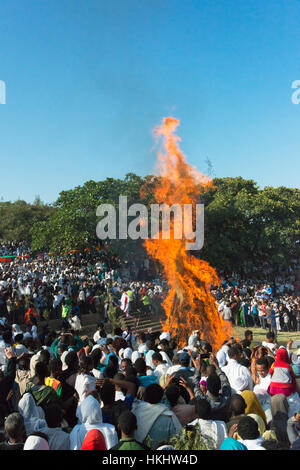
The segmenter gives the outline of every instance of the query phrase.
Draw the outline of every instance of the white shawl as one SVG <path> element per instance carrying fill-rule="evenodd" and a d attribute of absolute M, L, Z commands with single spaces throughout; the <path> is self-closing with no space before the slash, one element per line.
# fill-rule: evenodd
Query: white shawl
<path fill-rule="evenodd" d="M 76 414 L 82 423 L 76 425 L 71 432 L 70 437 L 70 450 L 81 450 L 81 447 L 87 432 L 93 429 L 97 429 L 101 431 L 105 439 L 107 449 L 109 449 L 118 443 L 118 438 L 114 425 L 103 423 L 102 418 L 102 411 L 99 402 L 94 397 L 90 395 L 82 401 Z"/>

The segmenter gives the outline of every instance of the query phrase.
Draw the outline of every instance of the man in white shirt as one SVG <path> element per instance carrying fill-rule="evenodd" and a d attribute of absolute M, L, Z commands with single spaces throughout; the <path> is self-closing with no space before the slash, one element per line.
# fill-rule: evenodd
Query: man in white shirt
<path fill-rule="evenodd" d="M 152 361 L 155 368 L 153 375 L 157 376 L 160 379 L 161 376 L 167 373 L 167 371 L 169 367 L 165 362 L 164 364 L 161 354 L 156 352 L 152 356 Z"/>
<path fill-rule="evenodd" d="M 228 379 L 233 393 L 235 393 L 237 388 L 237 378 L 243 377 L 248 380 L 249 390 L 253 390 L 253 382 L 250 371 L 249 372 L 248 368 L 242 365 L 238 362 L 241 357 L 241 353 L 238 345 L 232 345 L 228 351 L 228 364 L 220 369 L 224 372 Z"/>

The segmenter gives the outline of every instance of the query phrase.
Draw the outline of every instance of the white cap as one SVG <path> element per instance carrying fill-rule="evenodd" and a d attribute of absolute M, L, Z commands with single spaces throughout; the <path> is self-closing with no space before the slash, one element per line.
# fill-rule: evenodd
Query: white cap
<path fill-rule="evenodd" d="M 160 340 L 167 339 L 169 342 L 171 338 L 170 337 L 170 333 L 168 332 L 163 332 L 160 336 L 159 338 Z"/>

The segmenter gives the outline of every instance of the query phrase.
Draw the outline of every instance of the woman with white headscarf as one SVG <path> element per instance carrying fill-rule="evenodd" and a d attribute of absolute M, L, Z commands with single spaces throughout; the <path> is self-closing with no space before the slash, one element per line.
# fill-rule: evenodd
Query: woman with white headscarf
<path fill-rule="evenodd" d="M 86 434 L 92 429 L 97 429 L 101 431 L 105 440 L 107 449 L 109 449 L 118 443 L 118 437 L 114 426 L 103 422 L 101 408 L 99 402 L 91 395 L 84 399 L 80 405 L 78 406 L 77 415 L 81 424 L 77 424 L 73 429 L 70 435 L 70 450 L 80 450 Z"/>
<path fill-rule="evenodd" d="M 125 359 L 129 359 L 131 360 L 133 352 L 131 348 L 129 347 L 128 347 L 124 350 L 123 357 Z"/>
<path fill-rule="evenodd" d="M 141 355 L 139 351 L 133 351 L 131 358 L 131 359 L 133 366 L 135 362 L 139 357 L 140 359 Z"/>
<path fill-rule="evenodd" d="M 34 432 L 34 428 L 36 423 L 39 419 L 44 419 L 45 415 L 43 409 L 35 404 L 35 401 L 33 397 L 30 393 L 25 393 L 19 402 L 18 407 L 20 413 L 23 417 L 27 434 L 28 435 Z"/>

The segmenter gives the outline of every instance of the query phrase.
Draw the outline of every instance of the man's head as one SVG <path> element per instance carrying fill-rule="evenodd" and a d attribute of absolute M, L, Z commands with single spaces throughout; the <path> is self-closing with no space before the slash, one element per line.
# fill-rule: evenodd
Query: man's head
<path fill-rule="evenodd" d="M 120 429 L 122 434 L 122 438 L 129 438 L 133 437 L 135 432 L 137 428 L 137 421 L 136 417 L 132 412 L 128 410 L 129 411 L 124 411 L 119 417 L 118 421 L 118 425 Z"/>
<path fill-rule="evenodd" d="M 165 391 L 165 394 L 172 408 L 173 407 L 177 405 L 180 394 L 180 390 L 178 386 L 174 384 L 172 384 L 168 386 Z"/>
<path fill-rule="evenodd" d="M 164 391 L 163 390 L 161 386 L 155 383 L 151 384 L 152 385 L 147 386 L 144 393 L 143 398 L 144 401 L 152 404 L 156 404 L 160 402 L 163 396 Z"/>
<path fill-rule="evenodd" d="M 61 424 L 63 416 L 62 410 L 59 405 L 55 404 L 57 403 L 52 403 L 47 406 L 45 410 L 45 419 L 49 428 L 56 428 L 61 426 Z"/>
<path fill-rule="evenodd" d="M 142 344 L 146 342 L 146 337 L 145 333 L 141 332 L 143 333 L 141 333 L 138 335 L 138 339 L 137 340 L 138 344 Z"/>
<path fill-rule="evenodd" d="M 104 406 L 108 406 L 112 405 L 115 401 L 115 388 L 113 384 L 109 381 L 105 381 L 100 391 L 100 397 L 104 405 Z"/>
<path fill-rule="evenodd" d="M 26 431 L 23 416 L 19 413 L 16 412 L 11 414 L 6 418 L 4 428 L 5 426 L 5 431 L 8 436 L 11 443 L 21 443 L 25 442 L 26 438 Z"/>
<path fill-rule="evenodd" d="M 237 345 L 239 344 L 235 344 L 231 346 L 228 351 L 228 355 L 230 359 L 233 359 L 237 361 L 241 358 L 241 348 Z"/>
<path fill-rule="evenodd" d="M 256 364 L 256 370 L 260 377 L 263 378 L 267 376 L 269 372 L 269 365 L 268 360 L 264 357 L 260 357 L 262 358 L 257 359 Z"/>
<path fill-rule="evenodd" d="M 49 364 L 50 358 L 50 354 L 48 350 L 44 349 L 42 349 L 39 353 L 39 361 L 43 362 L 47 364 Z"/>
<path fill-rule="evenodd" d="M 257 439 L 260 435 L 257 422 L 251 417 L 249 416 L 245 416 L 240 419 L 238 424 L 237 431 L 239 436 L 244 440 L 252 440 Z"/>
<path fill-rule="evenodd" d="M 79 362 L 78 357 L 75 351 L 69 351 L 65 358 L 65 363 L 68 369 L 73 370 L 77 370 L 79 365 Z"/>
<path fill-rule="evenodd" d="M 272 332 L 268 332 L 266 335 L 267 343 L 274 343 L 275 341 L 275 334 Z"/>
<path fill-rule="evenodd" d="M 35 375 L 40 382 L 44 384 L 45 377 L 46 378 L 49 374 L 49 372 L 47 364 L 39 361 L 39 362 L 36 363 L 35 368 Z"/>
<path fill-rule="evenodd" d="M 209 402 L 205 399 L 199 399 L 201 400 L 196 400 L 195 405 L 195 410 L 198 417 L 198 418 L 206 420 L 210 419 L 211 415 L 211 406 Z"/>
<path fill-rule="evenodd" d="M 93 362 L 91 357 L 89 356 L 83 356 L 83 354 L 80 358 L 79 369 L 79 373 L 82 374 L 89 374 L 89 373 L 93 368 Z"/>
<path fill-rule="evenodd" d="M 54 358 L 50 360 L 49 365 L 49 369 L 51 377 L 58 379 L 60 376 L 62 372 L 62 363 L 60 359 Z"/>
<path fill-rule="evenodd" d="M 245 340 L 251 341 L 250 342 L 250 344 L 253 340 L 253 332 L 250 330 L 246 330 L 244 334 L 245 338 Z"/>
<path fill-rule="evenodd" d="M 210 392 L 214 397 L 218 397 L 220 389 L 221 389 L 221 381 L 218 375 L 216 374 L 212 374 L 208 376 L 206 380 L 206 385 L 208 392 Z"/>
<path fill-rule="evenodd" d="M 233 417 L 234 416 L 238 416 L 244 414 L 245 411 L 247 407 L 246 403 L 244 399 L 241 395 L 237 394 L 233 394 L 231 397 L 230 402 L 230 409 Z"/>
<path fill-rule="evenodd" d="M 136 369 L 138 375 L 142 376 L 146 376 L 146 364 L 144 359 L 143 358 L 139 358 L 135 361 L 134 366 L 135 370 Z"/>

